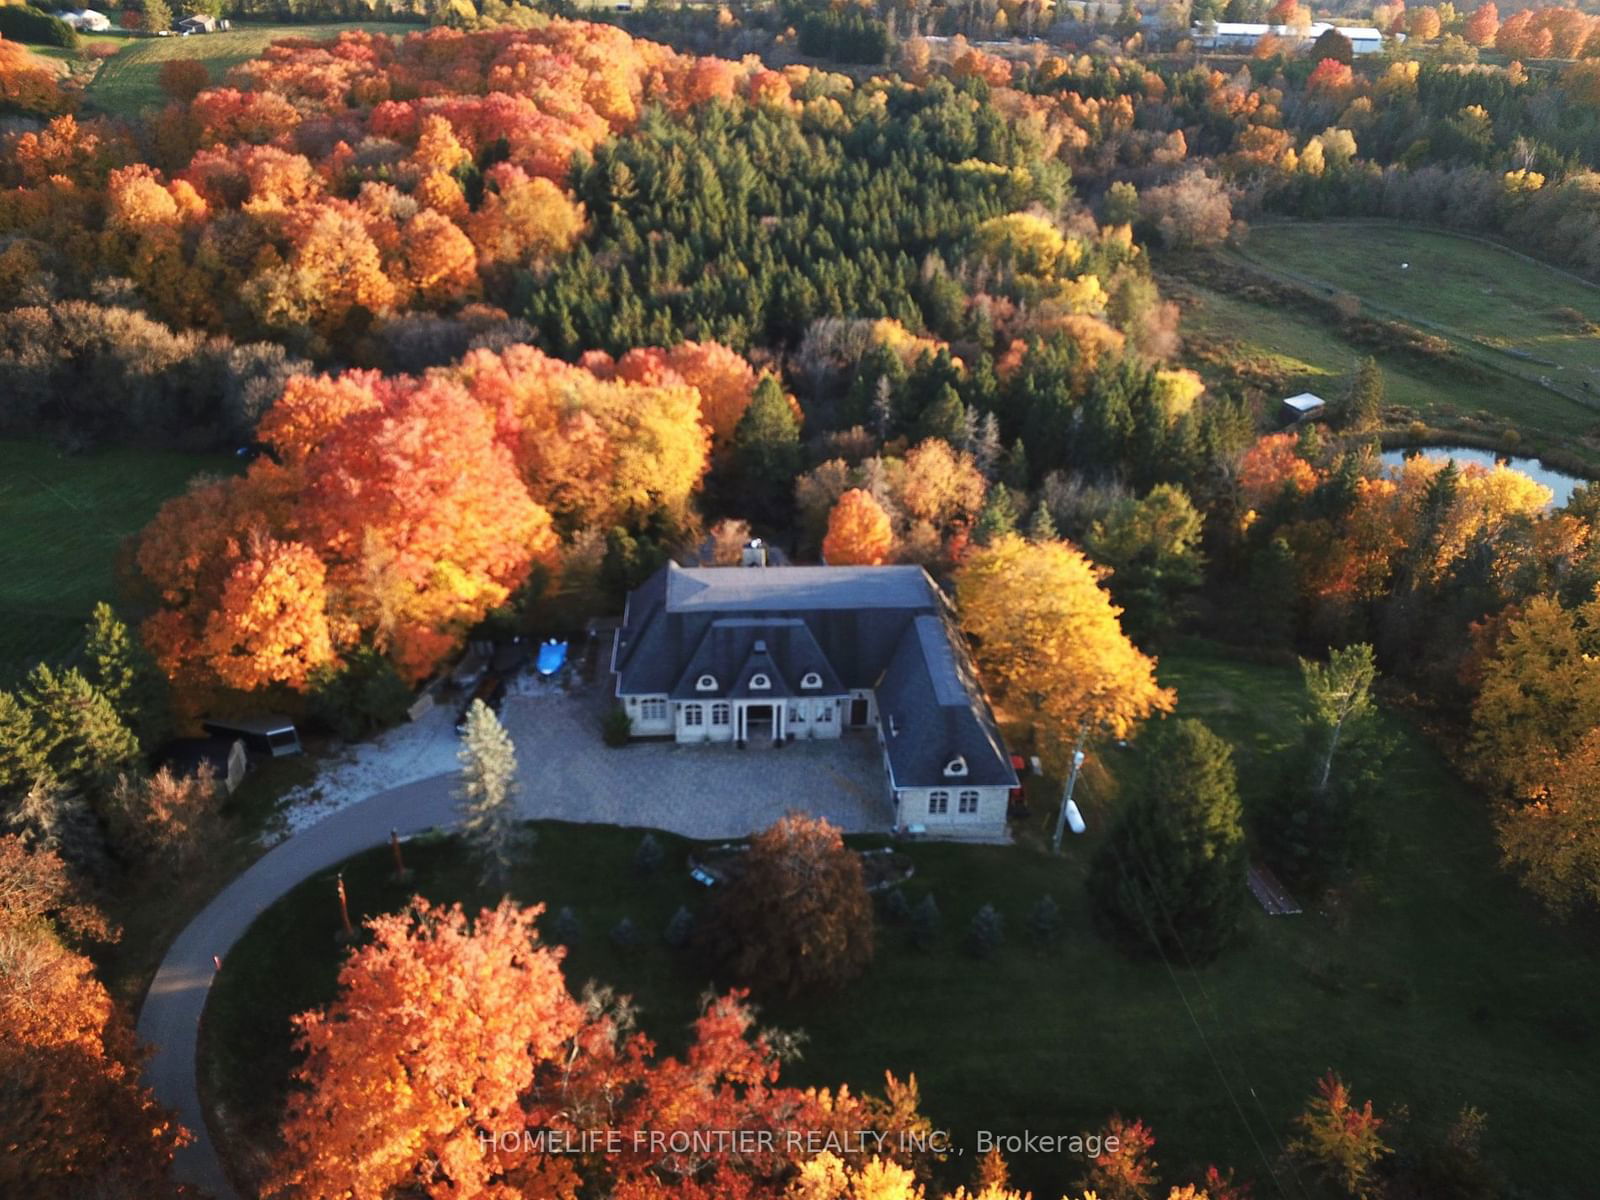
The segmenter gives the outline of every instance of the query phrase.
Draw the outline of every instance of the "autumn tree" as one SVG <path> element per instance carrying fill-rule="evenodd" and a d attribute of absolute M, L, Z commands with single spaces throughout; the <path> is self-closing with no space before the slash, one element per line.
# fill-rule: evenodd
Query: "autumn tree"
<path fill-rule="evenodd" d="M 1493 656 L 1483 665 L 1481 686 L 1473 710 L 1472 748 L 1480 771 L 1504 793 L 1517 803 L 1543 800 L 1559 765 L 1600 722 L 1600 602 L 1593 601 L 1578 609 L 1567 609 L 1550 596 L 1534 596 L 1508 621 Z"/>
<path fill-rule="evenodd" d="M 825 561 L 831 565 L 879 565 L 887 559 L 894 546 L 894 535 L 889 517 L 871 494 L 856 487 L 844 493 L 831 511 L 822 550 Z"/>
<path fill-rule="evenodd" d="M 1341 427 L 1352 432 L 1363 433 L 1372 431 L 1381 424 L 1385 393 L 1384 375 L 1375 358 L 1368 356 L 1361 361 L 1334 415 Z"/>
<path fill-rule="evenodd" d="M 1391 1153 L 1380 1133 L 1385 1121 L 1375 1114 L 1370 1100 L 1358 1105 L 1343 1080 L 1331 1071 L 1318 1081 L 1316 1092 L 1295 1122 L 1298 1131 L 1288 1144 L 1290 1153 L 1348 1196 L 1361 1200 L 1377 1194 L 1374 1187 L 1376 1166 Z"/>
<path fill-rule="evenodd" d="M 739 978 L 764 991 L 787 996 L 836 987 L 861 974 L 871 960 L 874 948 L 873 911 L 858 854 L 845 847 L 839 830 L 824 819 L 793 812 L 753 838 L 738 874 L 719 895 L 708 920 L 707 947 Z"/>
<path fill-rule="evenodd" d="M 122 775 L 112 790 L 107 806 L 111 836 L 118 849 L 148 870 L 180 871 L 194 862 L 198 856 L 214 847 L 223 836 L 224 826 L 219 809 L 221 796 L 215 770 L 207 767 L 185 775 L 164 766 L 149 777 Z"/>
<path fill-rule="evenodd" d="M 116 936 L 100 913 L 76 900 L 77 886 L 58 857 L 45 851 L 29 852 L 18 837 L 0 836 L 0 1024 L 7 1032 L 0 1045 L 0 1186 L 4 1195 L 177 1197 L 181 1193 L 170 1175 L 172 1155 L 188 1136 L 139 1081 L 140 1051 L 128 1022 L 94 975 L 88 959 L 64 946 L 62 937 L 108 941 Z"/>
<path fill-rule="evenodd" d="M 158 33 L 171 29 L 173 22 L 173 14 L 167 0 L 144 0 L 141 24 L 142 29 L 151 33 Z"/>
<path fill-rule="evenodd" d="M 1124 610 L 1124 624 L 1130 635 L 1140 642 L 1173 629 L 1181 617 L 1184 596 L 1202 584 L 1204 559 L 1200 549 L 1203 519 L 1182 487 L 1174 484 L 1159 484 L 1141 499 L 1127 498 L 1116 503 L 1108 514 L 1094 524 L 1084 544 L 1096 561 L 1112 569 L 1106 586 Z"/>
<path fill-rule="evenodd" d="M 205 63 L 197 59 L 185 58 L 174 58 L 165 62 L 158 75 L 158 84 L 163 92 L 172 99 L 182 103 L 188 103 L 211 83 L 210 73 Z M 145 14 L 149 16 L 148 3 Z"/>
<path fill-rule="evenodd" d="M 1497 825 L 1503 861 L 1552 912 L 1563 917 L 1582 907 L 1600 904 L 1600 792 L 1600 729 L 1591 729 L 1552 769 L 1539 799 L 1503 807 Z"/>
<path fill-rule="evenodd" d="M 463 774 L 456 793 L 459 803 L 461 835 L 481 863 L 484 883 L 503 888 L 509 880 L 519 836 L 516 795 L 519 788 L 514 745 L 492 709 L 481 700 L 474 700 L 469 709 L 458 756 Z"/>
<path fill-rule="evenodd" d="M 1475 8 L 1464 25 L 1463 36 L 1468 43 L 1479 48 L 1493 48 L 1500 25 L 1500 19 L 1496 4 L 1489 0 Z"/>
<path fill-rule="evenodd" d="M 1199 721 L 1184 719 L 1164 723 L 1149 735 L 1138 793 L 1093 858 L 1088 887 L 1096 915 L 1110 932 L 1129 945 L 1153 946 L 1183 962 L 1200 963 L 1213 959 L 1230 942 L 1243 910 L 1247 861 L 1241 806 L 1230 746 Z"/>
<path fill-rule="evenodd" d="M 501 1171 L 497 1141 L 479 1137 L 480 1130 L 503 1130 L 520 1115 L 519 1101 L 532 1087 L 536 1067 L 554 1058 L 582 1024 L 582 1010 L 567 992 L 560 969 L 562 951 L 534 944 L 539 908 L 521 909 L 507 901 L 469 921 L 459 906 L 442 908 L 417 897 L 407 911 L 369 920 L 370 941 L 353 951 L 339 971 L 337 998 L 328 1008 L 296 1017 L 297 1046 L 303 1056 L 283 1125 L 284 1148 L 270 1192 L 300 1196 L 381 1195 L 413 1182 L 450 1187 L 462 1195 L 486 1195 Z"/>
<path fill-rule="evenodd" d="M 1119 623 L 1120 610 L 1109 601 L 1100 574 L 1078 550 L 1065 541 L 1032 544 L 1010 533 L 971 553 L 956 575 L 956 595 L 963 629 L 974 639 L 977 660 L 986 680 L 1006 702 L 1033 719 L 1047 753 L 1058 767 L 1067 760 L 1072 746 L 1091 733 L 1123 738 L 1151 713 L 1171 711 L 1176 695 L 1156 682 L 1154 661 L 1139 651 L 1125 636 Z"/>
<path fill-rule="evenodd" d="M 1087 1192 L 1106 1200 L 1150 1200 L 1157 1185 L 1157 1164 L 1152 1155 L 1156 1139 L 1147 1125 L 1139 1119 L 1129 1120 L 1114 1114 L 1102 1132 L 1103 1150 L 1091 1160 L 1081 1184 Z"/>

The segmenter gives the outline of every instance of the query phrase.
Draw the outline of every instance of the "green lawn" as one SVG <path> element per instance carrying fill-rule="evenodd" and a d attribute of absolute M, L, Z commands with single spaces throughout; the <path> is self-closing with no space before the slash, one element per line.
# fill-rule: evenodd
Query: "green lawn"
<path fill-rule="evenodd" d="M 114 598 L 114 560 L 123 538 L 143 527 L 164 500 L 182 491 L 190 478 L 201 472 L 233 469 L 226 457 L 125 450 L 68 456 L 42 443 L 0 441 L 0 686 L 41 658 L 58 658 L 72 651 L 95 602 Z"/>
<path fill-rule="evenodd" d="M 1374 224 L 1269 224 L 1252 230 L 1243 253 L 1265 267 L 1285 269 L 1358 295 L 1370 305 L 1441 326 L 1454 335 L 1533 356 L 1531 360 L 1508 359 L 1530 372 L 1565 376 L 1561 382 L 1574 384 L 1587 378 L 1600 393 L 1600 290 L 1495 246 L 1433 230 Z"/>
<path fill-rule="evenodd" d="M 220 83 L 232 67 L 257 57 L 273 41 L 290 37 L 330 38 L 346 30 L 362 29 L 397 35 L 420 30 L 421 25 L 379 21 L 336 23 L 281 24 L 249 24 L 235 21 L 233 29 L 215 34 L 134 39 L 102 65 L 87 93 L 92 104 L 108 112 L 129 116 L 149 105 L 159 105 L 165 100 L 157 81 L 162 64 L 173 59 L 192 58 L 206 63 L 214 82 Z"/>
<path fill-rule="evenodd" d="M 1037 849 L 915 845 L 911 899 L 932 890 L 945 916 L 944 946 L 928 954 L 910 948 L 901 928 L 880 926 L 880 952 L 870 975 L 836 998 L 769 1007 L 766 1020 L 808 1033 L 804 1058 L 787 1073 L 796 1082 L 880 1088 L 884 1069 L 919 1077 L 926 1112 L 970 1148 L 976 1130 L 1066 1132 L 1096 1128 L 1113 1109 L 1151 1121 L 1169 1177 L 1214 1159 L 1260 1180 L 1259 1195 L 1275 1195 L 1265 1165 L 1318 1074 L 1335 1067 L 1384 1110 L 1409 1104 L 1414 1129 L 1435 1132 L 1469 1101 L 1490 1113 L 1489 1151 L 1528 1193 L 1554 1199 L 1592 1194 L 1585 1149 L 1600 1097 L 1590 1005 L 1600 983 L 1600 957 L 1591 937 L 1547 926 L 1497 869 L 1482 807 L 1401 718 L 1390 715 L 1401 746 L 1384 799 L 1384 843 L 1370 871 L 1350 889 L 1338 914 L 1269 919 L 1252 908 L 1240 946 L 1201 972 L 1123 958 L 1090 930 L 1083 887 L 1086 861 L 1109 816 L 1096 798 L 1085 799 L 1092 831 L 1058 860 Z M 655 940 L 676 905 L 705 901 L 675 868 L 641 881 L 629 869 L 639 832 L 600 827 L 546 826 L 514 889 L 520 898 L 574 906 L 585 931 L 569 960 L 569 979 L 611 981 L 640 1000 L 644 1028 L 672 1048 L 708 981 L 705 970 Z M 244 1149 L 271 1128 L 289 1058 L 286 1017 L 332 995 L 337 921 L 331 874 L 309 881 L 263 917 L 228 957 L 206 1017 L 203 1052 L 209 1090 Z M 1204 718 L 1238 745 L 1247 804 L 1271 787 L 1273 757 L 1295 735 L 1296 672 L 1198 655 L 1169 655 L 1161 673 L 1179 688 L 1183 712 Z M 455 844 L 440 840 L 407 849 L 422 890 L 436 898 L 475 897 Z M 345 864 L 352 903 L 361 912 L 392 908 L 405 894 L 387 882 L 388 852 L 380 850 Z M 962 931 L 985 901 L 1002 911 L 1012 938 L 993 962 L 977 965 L 960 951 Z M 1040 954 L 1022 934 L 1030 907 L 1048 891 L 1062 904 L 1069 930 L 1060 948 Z M 1014 1162 L 1017 1179 L 1045 1197 L 1061 1194 L 1081 1164 L 1054 1157 Z M 607 930 L 629 914 L 653 940 L 625 957 L 608 943 Z M 669 866 L 680 865 L 686 844 L 667 838 Z"/>

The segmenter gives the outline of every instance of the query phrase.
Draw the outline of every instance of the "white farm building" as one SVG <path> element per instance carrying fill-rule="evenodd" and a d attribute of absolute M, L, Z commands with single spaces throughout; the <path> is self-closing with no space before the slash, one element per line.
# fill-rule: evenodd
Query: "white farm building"
<path fill-rule="evenodd" d="M 1303 27 L 1257 23 L 1222 22 L 1193 28 L 1196 48 L 1223 51 L 1234 50 L 1251 51 L 1264 36 L 1271 35 L 1291 44 L 1308 45 L 1328 29 L 1335 29 L 1349 40 L 1356 56 L 1375 54 L 1383 49 L 1383 35 L 1376 27 L 1335 26 L 1321 21 Z"/>

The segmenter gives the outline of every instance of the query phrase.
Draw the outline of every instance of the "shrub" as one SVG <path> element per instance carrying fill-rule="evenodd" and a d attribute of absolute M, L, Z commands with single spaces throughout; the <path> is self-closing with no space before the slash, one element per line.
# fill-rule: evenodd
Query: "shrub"
<path fill-rule="evenodd" d="M 892 888 L 885 893 L 882 903 L 882 907 L 885 917 L 891 921 L 898 924 L 906 923 L 911 918 L 911 906 L 903 890 L 899 888 Z"/>
<path fill-rule="evenodd" d="M 635 853 L 633 862 L 636 873 L 642 876 L 652 875 L 661 865 L 665 857 L 662 847 L 653 834 L 647 832 L 642 838 Z"/>
<path fill-rule="evenodd" d="M 1035 942 L 1039 947 L 1044 948 L 1054 943 L 1060 935 L 1062 924 L 1060 909 L 1052 895 L 1046 894 L 1036 903 L 1029 916 L 1029 930 Z"/>
<path fill-rule="evenodd" d="M 365 646 L 349 656 L 341 667 L 323 669 L 313 677 L 309 714 L 315 722 L 346 741 L 355 741 L 397 724 L 406 718 L 413 696 L 387 656 Z"/>
<path fill-rule="evenodd" d="M 663 940 L 671 949 L 684 949 L 692 939 L 695 923 L 693 913 L 685 906 L 680 906 L 668 921 L 663 934 Z"/>
<path fill-rule="evenodd" d="M 562 906 L 550 921 L 547 931 L 548 941 L 571 948 L 581 940 L 581 925 L 575 912 L 570 906 Z"/>
<path fill-rule="evenodd" d="M 624 916 L 617 923 L 610 932 L 610 938 L 614 946 L 620 951 L 625 953 L 634 950 L 641 944 L 642 938 L 636 925 L 630 917 Z"/>
<path fill-rule="evenodd" d="M 69 48 L 76 48 L 79 43 L 78 34 L 59 18 L 27 5 L 0 5 L 0 36 L 20 42 Z"/>
<path fill-rule="evenodd" d="M 991 904 L 985 904 L 974 916 L 968 931 L 967 950 L 977 958 L 990 958 L 1004 942 L 1003 918 Z"/>
<path fill-rule="evenodd" d="M 204 63 L 195 59 L 173 59 L 166 62 L 159 71 L 158 82 L 161 90 L 174 100 L 186 103 L 192 100 L 211 83 L 210 71 Z"/>
<path fill-rule="evenodd" d="M 605 745 L 614 748 L 626 747 L 631 737 L 632 727 L 631 718 L 621 706 L 616 706 L 609 711 L 603 722 L 602 735 Z"/>

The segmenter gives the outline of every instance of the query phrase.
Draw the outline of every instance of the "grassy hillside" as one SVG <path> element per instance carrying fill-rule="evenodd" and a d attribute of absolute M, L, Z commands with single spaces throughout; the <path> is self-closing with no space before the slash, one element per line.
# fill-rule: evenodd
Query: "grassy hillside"
<path fill-rule="evenodd" d="M 123 539 L 143 526 L 165 499 L 182 491 L 190 478 L 202 471 L 230 471 L 231 461 L 222 457 L 120 450 L 70 457 L 39 443 L 0 442 L 0 687 L 40 658 L 61 656 L 72 650 L 95 602 L 113 598 L 115 556 Z"/>
<path fill-rule="evenodd" d="M 285 24 L 247 24 L 235 22 L 233 29 L 215 34 L 133 39 L 101 67 L 88 91 L 91 103 L 108 112 L 131 115 L 148 105 L 161 104 L 165 99 L 157 83 L 161 66 L 171 59 L 191 58 L 204 62 L 218 83 L 233 66 L 258 56 L 273 41 L 289 37 L 329 38 L 347 30 L 360 29 L 397 35 L 419 30 L 420 25 L 385 22 Z"/>
<path fill-rule="evenodd" d="M 880 923 L 878 959 L 866 977 L 838 996 L 766 1006 L 765 1022 L 808 1032 L 803 1058 L 785 1071 L 794 1082 L 881 1089 L 884 1069 L 918 1076 L 925 1111 L 968 1152 L 950 1163 L 952 1178 L 969 1179 L 976 1131 L 1063 1133 L 1094 1130 L 1114 1109 L 1152 1122 L 1165 1179 L 1172 1180 L 1211 1161 L 1234 1165 L 1275 1196 L 1268 1165 L 1319 1074 L 1335 1067 L 1386 1114 L 1410 1106 L 1408 1140 L 1436 1136 L 1466 1102 L 1489 1112 L 1488 1152 L 1533 1196 L 1573 1200 L 1592 1194 L 1587 1152 L 1600 1081 L 1587 1067 L 1598 1045 L 1585 1000 L 1600 986 L 1600 961 L 1591 936 L 1550 927 L 1498 869 L 1485 809 L 1398 714 L 1390 716 L 1401 745 L 1380 800 L 1384 842 L 1369 870 L 1324 911 L 1271 919 L 1251 905 L 1242 943 L 1209 968 L 1126 958 L 1091 929 L 1084 886 L 1087 863 L 1110 821 L 1103 795 L 1080 791 L 1091 830 L 1055 858 L 1030 833 L 1015 847 L 913 844 L 912 903 L 931 890 L 944 917 L 943 943 L 927 953 L 910 948 L 904 928 Z M 565 968 L 574 988 L 593 976 L 637 997 L 644 1029 L 675 1051 L 709 976 L 704 966 L 663 946 L 658 934 L 677 905 L 705 906 L 681 868 L 686 844 L 663 836 L 671 868 L 641 879 L 631 866 L 638 830 L 546 825 L 512 889 L 519 898 L 573 906 L 583 930 Z M 228 957 L 203 1025 L 203 1076 L 228 1117 L 226 1142 L 240 1158 L 270 1128 L 290 1057 L 287 1016 L 330 997 L 338 960 L 331 874 L 311 879 L 263 916 Z M 1181 712 L 1203 718 L 1236 746 L 1247 807 L 1274 787 L 1277 754 L 1297 735 L 1298 672 L 1216 658 L 1204 649 L 1163 658 L 1162 678 L 1179 689 Z M 477 905 L 476 872 L 453 841 L 414 842 L 407 855 L 420 891 Z M 382 848 L 344 865 L 352 905 L 369 913 L 399 905 L 407 893 L 388 882 L 389 853 Z M 1084 1164 L 1064 1154 L 1014 1160 L 1014 1180 L 1047 1197 L 1069 1189 Z M 977 963 L 961 949 L 972 914 L 989 901 L 1004 915 L 1009 942 L 990 962 Z M 1060 945 L 1040 952 L 1027 939 L 1027 913 L 1046 892 L 1059 902 L 1067 927 Z M 646 933 L 644 945 L 619 953 L 606 934 L 626 914 Z M 1113 770 L 1131 752 L 1110 751 Z"/>
<path fill-rule="evenodd" d="M 1498 247 L 1437 231 L 1386 225 L 1321 223 L 1262 226 L 1252 231 L 1243 253 L 1262 266 L 1286 270 L 1357 295 L 1368 305 L 1402 318 L 1439 326 L 1439 331 L 1510 353 L 1507 359 L 1541 373 L 1574 373 L 1566 382 L 1576 386 L 1587 380 L 1600 397 L 1600 289 Z"/>

